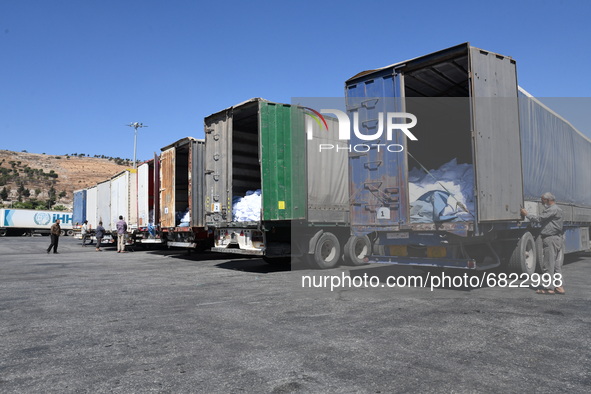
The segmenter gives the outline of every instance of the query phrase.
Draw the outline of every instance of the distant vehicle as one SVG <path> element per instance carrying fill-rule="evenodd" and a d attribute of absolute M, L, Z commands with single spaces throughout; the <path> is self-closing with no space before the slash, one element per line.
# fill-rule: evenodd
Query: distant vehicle
<path fill-rule="evenodd" d="M 8 235 L 32 235 L 36 233 L 41 234 L 49 234 L 52 224 L 58 219 L 61 221 L 60 226 L 62 231 L 62 235 L 73 235 L 72 227 L 73 217 L 72 212 L 31 210 L 25 209 L 0 209 L 0 237 Z"/>

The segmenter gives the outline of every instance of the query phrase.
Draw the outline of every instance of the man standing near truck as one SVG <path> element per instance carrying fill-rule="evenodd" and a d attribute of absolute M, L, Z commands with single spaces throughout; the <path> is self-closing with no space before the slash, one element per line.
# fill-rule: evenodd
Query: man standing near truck
<path fill-rule="evenodd" d="M 81 229 L 82 241 L 82 245 L 83 247 L 86 246 L 86 240 L 89 240 L 90 238 L 88 222 L 86 219 L 83 224 Z M 90 240 L 90 245 L 92 244 L 92 240 Z"/>
<path fill-rule="evenodd" d="M 51 225 L 50 232 L 51 242 L 47 250 L 48 255 L 53 247 L 53 252 L 54 254 L 58 254 L 57 250 L 59 239 L 59 237 L 61 234 L 60 220 L 58 218 L 52 226 Z"/>
<path fill-rule="evenodd" d="M 119 216 L 119 220 L 116 224 L 118 238 L 117 247 L 117 252 L 120 253 L 125 253 L 125 238 L 127 230 L 127 225 L 125 221 L 123 220 L 123 216 Z"/>
<path fill-rule="evenodd" d="M 96 243 L 96 251 L 102 251 L 100 248 L 102 240 L 106 231 L 101 220 L 95 230 Z"/>
<path fill-rule="evenodd" d="M 564 252 L 563 227 L 563 212 L 561 208 L 555 204 L 555 196 L 548 192 L 542 195 L 541 201 L 545 208 L 541 215 L 529 215 L 525 209 L 521 208 L 521 214 L 526 217 L 532 222 L 541 224 L 542 228 L 540 233 L 543 243 L 543 251 L 544 255 L 542 267 L 543 273 L 548 273 L 554 283 L 555 274 L 560 274 L 563 282 L 562 273 L 562 268 Z M 565 294 L 564 288 L 560 286 L 554 289 L 551 282 L 550 285 L 545 288 L 537 290 L 537 294 Z"/>

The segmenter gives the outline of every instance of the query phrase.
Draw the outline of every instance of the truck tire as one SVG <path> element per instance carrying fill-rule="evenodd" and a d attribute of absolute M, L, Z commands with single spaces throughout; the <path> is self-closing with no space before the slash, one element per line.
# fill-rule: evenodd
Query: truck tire
<path fill-rule="evenodd" d="M 7 229 L 0 229 L 0 237 L 2 237 L 6 236 L 7 232 Z"/>
<path fill-rule="evenodd" d="M 61 229 L 63 230 L 60 230 L 60 236 L 64 236 L 66 234 L 65 230 Z"/>
<path fill-rule="evenodd" d="M 514 272 L 520 273 L 524 273 L 531 275 L 535 272 L 537 260 L 536 257 L 536 243 L 533 236 L 530 232 L 525 232 L 520 238 L 514 250 L 513 251 L 509 261 L 509 269 Z"/>
<path fill-rule="evenodd" d="M 535 237 L 536 252 L 536 267 L 535 272 L 542 274 L 543 259 L 543 243 L 541 235 L 539 235 Z"/>
<path fill-rule="evenodd" d="M 372 251 L 371 242 L 367 235 L 362 236 L 358 236 L 352 235 L 348 240 L 344 247 L 344 259 L 346 264 L 354 266 L 358 266 L 366 264 L 363 258 L 369 257 Z"/>
<path fill-rule="evenodd" d="M 314 252 L 310 257 L 310 263 L 314 268 L 325 269 L 332 268 L 338 265 L 341 254 L 341 248 L 337 237 L 331 233 L 325 231 L 319 238 L 314 250 Z"/>
<path fill-rule="evenodd" d="M 73 234 L 73 230 L 67 230 L 66 235 L 68 236 L 72 236 Z"/>

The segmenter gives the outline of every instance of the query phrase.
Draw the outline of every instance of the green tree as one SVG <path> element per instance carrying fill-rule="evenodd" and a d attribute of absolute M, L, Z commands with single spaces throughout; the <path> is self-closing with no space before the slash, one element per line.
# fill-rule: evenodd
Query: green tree
<path fill-rule="evenodd" d="M 7 200 L 9 192 L 7 188 L 5 187 L 3 187 L 1 191 L 0 189 L 0 199 L 3 200 Z"/>
<path fill-rule="evenodd" d="M 65 206 L 61 205 L 57 205 L 52 208 L 52 209 L 56 211 L 65 211 L 68 209 Z"/>
<path fill-rule="evenodd" d="M 56 191 L 54 187 L 52 185 L 48 193 L 48 197 L 47 203 L 49 207 L 53 206 L 56 202 Z"/>

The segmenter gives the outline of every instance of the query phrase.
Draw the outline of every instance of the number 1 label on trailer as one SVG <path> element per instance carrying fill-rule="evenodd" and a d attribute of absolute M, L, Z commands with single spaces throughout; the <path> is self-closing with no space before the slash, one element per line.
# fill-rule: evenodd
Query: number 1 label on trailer
<path fill-rule="evenodd" d="M 377 219 L 380 220 L 390 220 L 391 216 L 390 215 L 390 209 L 386 207 L 382 207 L 377 210 Z"/>

